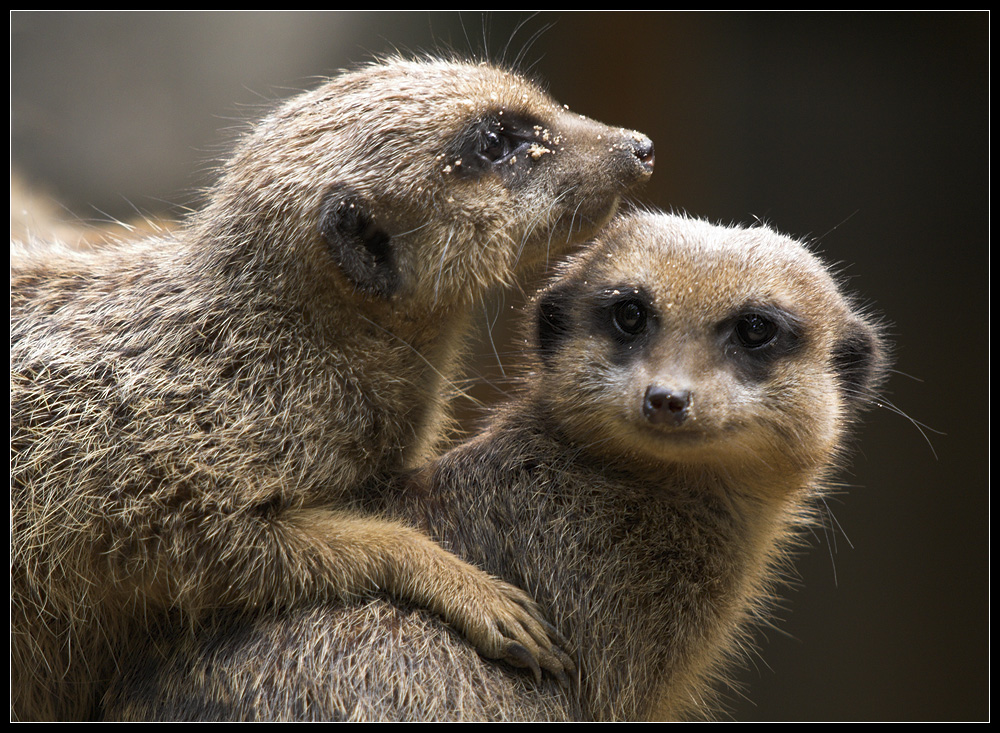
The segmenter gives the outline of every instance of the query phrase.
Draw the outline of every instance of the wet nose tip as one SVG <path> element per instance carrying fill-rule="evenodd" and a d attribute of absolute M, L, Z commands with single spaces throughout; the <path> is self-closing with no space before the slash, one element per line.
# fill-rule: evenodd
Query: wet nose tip
<path fill-rule="evenodd" d="M 658 385 L 650 385 L 646 391 L 643 404 L 643 412 L 648 421 L 654 424 L 668 424 L 679 425 L 686 420 L 691 402 L 691 395 L 690 390 L 672 389 Z"/>

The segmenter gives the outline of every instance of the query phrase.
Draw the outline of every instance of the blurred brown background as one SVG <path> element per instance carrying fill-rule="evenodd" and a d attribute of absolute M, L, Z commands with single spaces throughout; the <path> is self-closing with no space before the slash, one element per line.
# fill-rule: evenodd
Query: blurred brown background
<path fill-rule="evenodd" d="M 930 427 L 926 439 L 907 417 L 880 409 L 867 420 L 845 492 L 829 502 L 837 529 L 817 532 L 812 550 L 800 561 L 801 583 L 789 591 L 776 628 L 761 633 L 761 653 L 740 676 L 743 692 L 730 695 L 731 714 L 736 720 L 984 720 L 988 708 L 988 304 L 989 298 L 988 13 L 755 14 L 593 13 L 540 14 L 366 13 L 11 13 L 11 145 L 13 166 L 81 219 L 134 218 L 136 211 L 176 216 L 197 199 L 238 120 L 252 117 L 259 104 L 313 85 L 315 78 L 382 52 L 451 49 L 515 61 L 547 81 L 554 96 L 580 113 L 648 133 L 656 144 L 656 172 L 641 201 L 726 222 L 750 223 L 758 216 L 786 233 L 817 238 L 824 257 L 844 264 L 855 288 L 892 322 L 898 357 L 887 397 L 912 419 Z M 497 357 L 483 338 L 475 373 L 498 378 Z M 484 319 L 505 318 L 515 297 L 491 304 Z M 499 354 L 511 349 L 497 329 Z"/>

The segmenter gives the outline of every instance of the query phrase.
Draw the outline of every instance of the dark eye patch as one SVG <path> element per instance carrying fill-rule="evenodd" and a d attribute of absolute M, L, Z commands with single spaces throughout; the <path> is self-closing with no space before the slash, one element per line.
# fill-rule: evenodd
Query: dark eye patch
<path fill-rule="evenodd" d="M 721 323 L 718 328 L 718 335 L 724 346 L 724 354 L 748 380 L 761 381 L 766 379 L 774 363 L 798 351 L 803 343 L 803 325 L 800 318 L 793 313 L 782 308 L 768 304 L 759 305 L 749 304 Z"/>
<path fill-rule="evenodd" d="M 603 289 L 596 293 L 591 311 L 591 317 L 595 330 L 609 338 L 614 348 L 614 361 L 622 361 L 642 353 L 642 347 L 646 345 L 657 328 L 657 321 L 651 298 L 644 289 L 631 285 L 622 285 Z"/>
<path fill-rule="evenodd" d="M 490 171 L 496 171 L 506 179 L 515 174 L 521 167 L 511 165 L 516 160 L 522 160 L 526 164 L 531 160 L 526 151 L 535 141 L 535 132 L 537 121 L 513 114 L 496 112 L 488 114 L 476 120 L 463 132 L 449 157 L 451 163 L 461 161 L 460 165 L 454 165 L 454 172 L 467 177 L 481 175 Z"/>

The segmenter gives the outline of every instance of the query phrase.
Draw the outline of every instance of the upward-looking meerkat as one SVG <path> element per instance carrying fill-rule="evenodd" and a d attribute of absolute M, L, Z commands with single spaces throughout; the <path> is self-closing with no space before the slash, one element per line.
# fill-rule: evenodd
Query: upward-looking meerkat
<path fill-rule="evenodd" d="M 153 638 L 111 689 L 107 710 L 111 717 L 151 718 L 542 719 L 668 719 L 710 715 L 713 681 L 744 645 L 747 626 L 766 611 L 778 573 L 802 525 L 813 521 L 813 504 L 842 460 L 847 430 L 860 410 L 870 404 L 886 370 L 886 349 L 877 324 L 844 295 L 823 264 L 800 243 L 765 228 L 726 228 L 678 216 L 640 214 L 613 222 L 594 245 L 571 260 L 535 303 L 530 369 L 519 393 L 496 412 L 482 434 L 446 454 L 415 476 L 407 491 L 392 487 L 387 496 L 398 516 L 441 540 L 465 559 L 528 591 L 557 622 L 578 653 L 579 700 L 549 679 L 539 687 L 478 657 L 463 640 L 427 613 L 386 600 L 305 611 L 276 622 L 220 624 L 194 638 Z"/>
<path fill-rule="evenodd" d="M 564 109 L 533 83 L 487 64 L 391 59 L 343 75 L 286 103 L 254 127 L 225 165 L 202 210 L 169 235 L 85 252 L 34 247 L 11 250 L 12 717 L 19 719 L 95 716 L 102 683 L 115 667 L 119 643 L 168 609 L 195 625 L 206 612 L 285 609 L 378 590 L 440 614 L 484 654 L 561 675 L 570 667 L 527 595 L 460 561 L 417 530 L 348 509 L 362 483 L 427 458 L 441 430 L 445 393 L 471 305 L 488 290 L 592 234 L 612 216 L 623 192 L 652 173 L 653 144 L 642 134 L 605 126 Z"/>

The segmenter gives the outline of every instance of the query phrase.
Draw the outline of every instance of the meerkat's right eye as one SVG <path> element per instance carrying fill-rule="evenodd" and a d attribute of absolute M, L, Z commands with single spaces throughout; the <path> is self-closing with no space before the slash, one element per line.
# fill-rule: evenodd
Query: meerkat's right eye
<path fill-rule="evenodd" d="M 647 323 L 647 314 L 645 305 L 639 298 L 625 298 L 615 303 L 612 307 L 612 317 L 614 325 L 619 331 L 627 336 L 635 336 L 640 334 L 645 330 Z"/>

